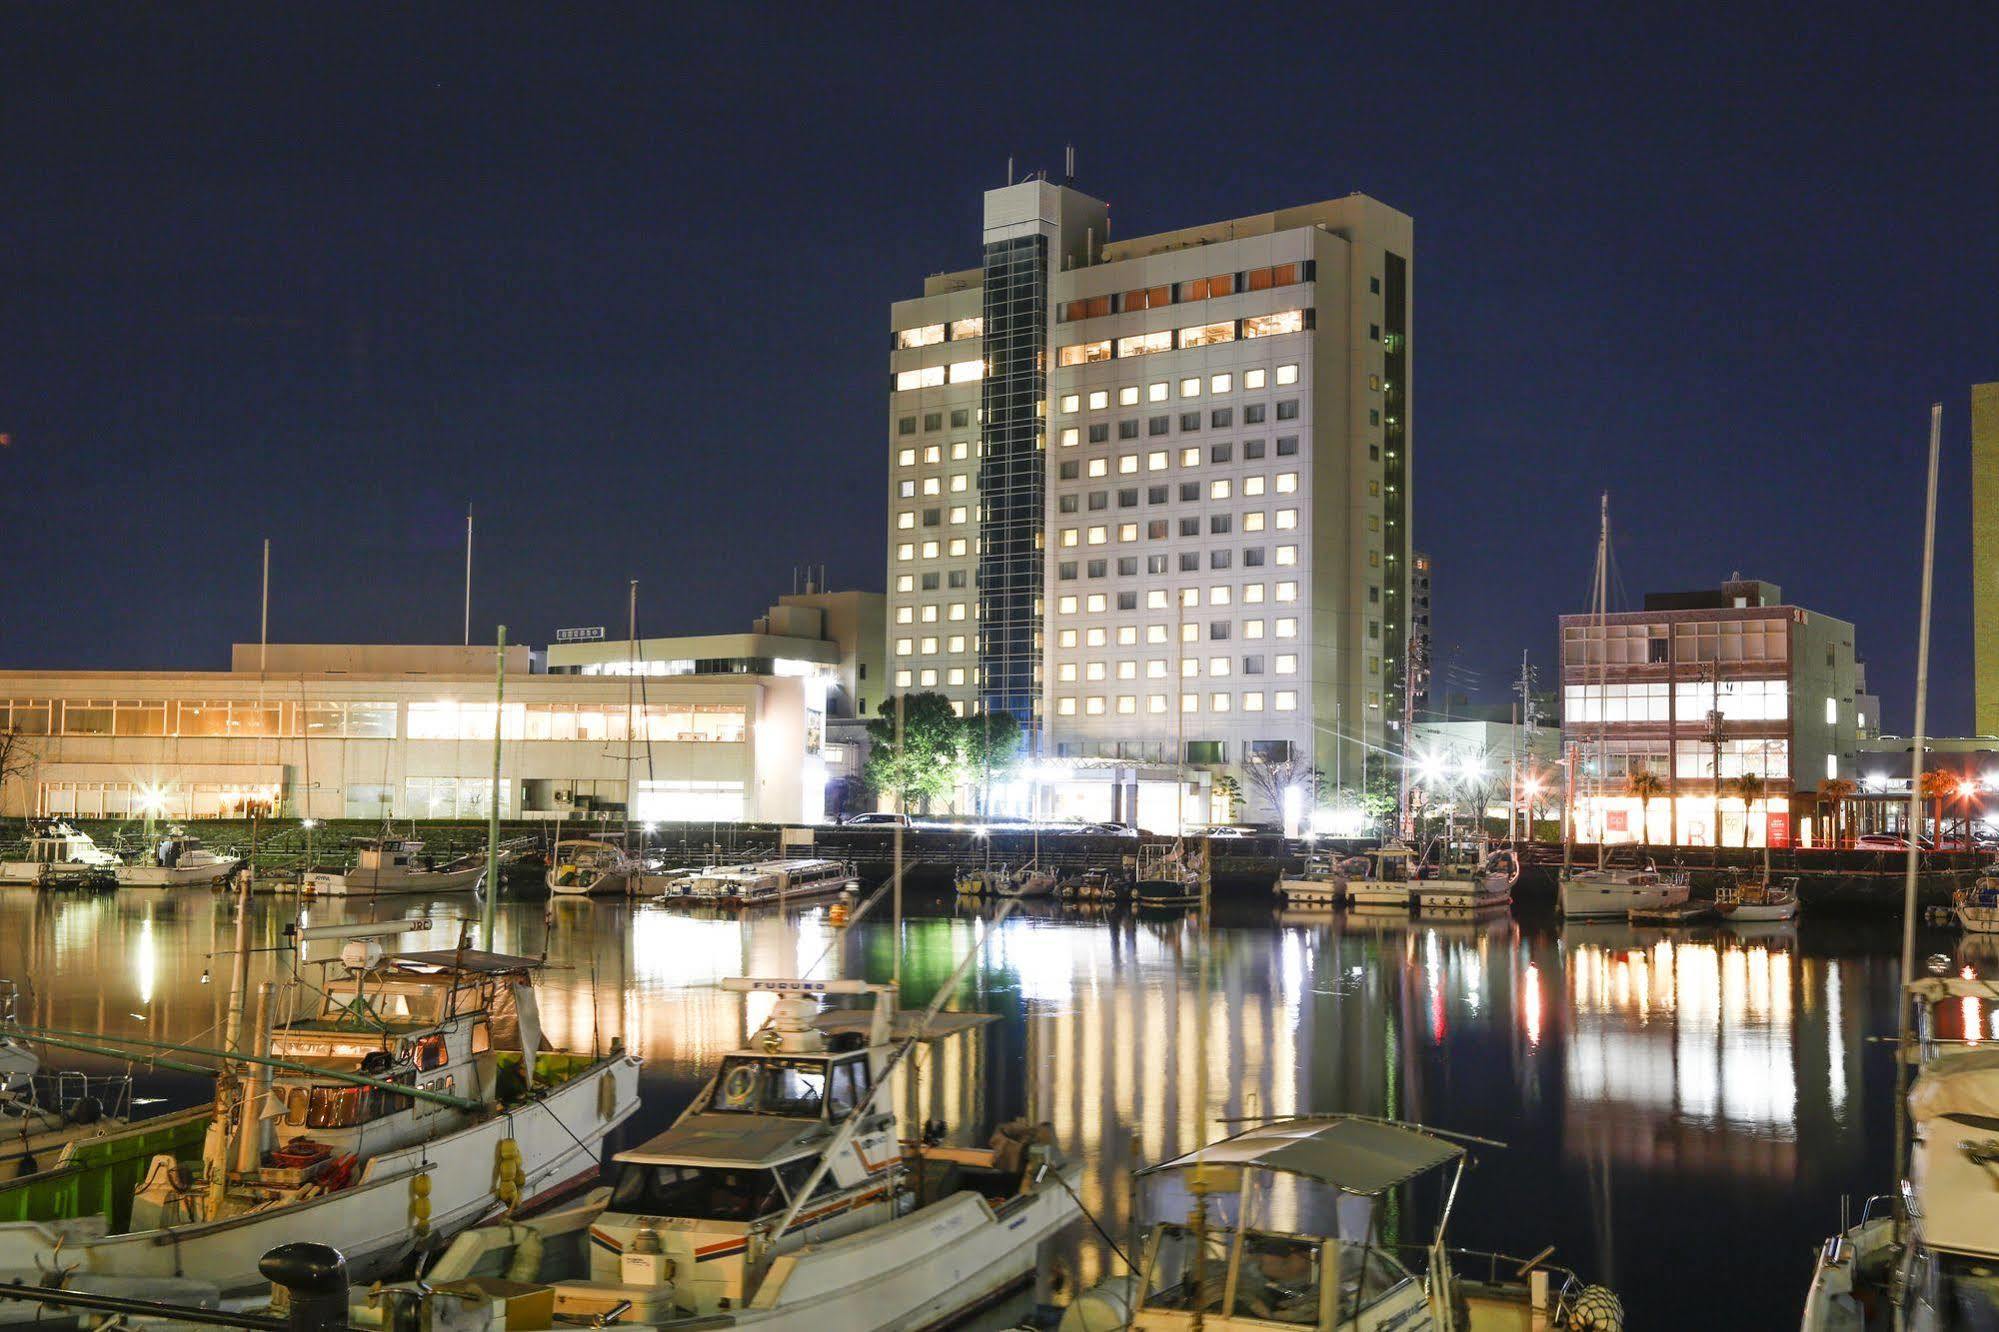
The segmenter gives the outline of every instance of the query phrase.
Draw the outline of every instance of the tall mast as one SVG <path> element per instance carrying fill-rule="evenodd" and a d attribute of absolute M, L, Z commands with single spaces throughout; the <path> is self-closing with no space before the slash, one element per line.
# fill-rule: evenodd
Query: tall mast
<path fill-rule="evenodd" d="M 1607 676 L 1608 654 L 1607 622 L 1607 585 L 1609 544 L 1608 491 L 1600 499 L 1600 533 L 1597 568 L 1595 639 L 1598 653 L 1599 699 L 1598 739 L 1596 761 L 1596 802 L 1599 826 L 1597 836 L 1597 869 L 1603 870 L 1606 862 L 1607 816 L 1604 806 L 1607 771 Z"/>
<path fill-rule="evenodd" d="M 1941 410 L 1941 403 L 1934 403 L 1931 410 L 1923 558 L 1921 584 L 1914 725 L 1905 868 L 1900 992 L 1898 998 L 1897 1082 L 1895 1108 L 1894 1177 L 1901 1179 L 1907 1150 L 1907 1051 L 1910 1038 L 1910 1005 L 1907 986 L 1913 981 L 1918 882 L 1921 793 L 1926 737 L 1926 716 Z M 1902 1189 L 1895 1190 L 1898 1233 L 1907 1227 L 1907 1214 Z"/>
<path fill-rule="evenodd" d="M 630 851 L 631 814 L 635 796 L 633 780 L 633 754 L 635 714 L 634 703 L 637 679 L 636 622 L 636 598 L 638 581 L 632 578 L 628 583 L 628 664 L 627 735 L 625 760 L 626 778 L 624 837 L 625 851 Z"/>
<path fill-rule="evenodd" d="M 493 755 L 493 780 L 489 801 L 488 842 L 485 872 L 485 899 L 482 905 L 482 942 L 489 951 L 498 952 L 495 935 L 497 898 L 500 891 L 499 831 L 504 723 L 504 670 L 506 643 L 506 625 L 499 625 L 496 637 L 495 690 L 496 712 Z"/>

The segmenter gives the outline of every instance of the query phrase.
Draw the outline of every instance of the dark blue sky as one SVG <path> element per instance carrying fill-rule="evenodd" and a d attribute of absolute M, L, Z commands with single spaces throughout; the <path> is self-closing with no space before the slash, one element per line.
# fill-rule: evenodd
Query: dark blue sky
<path fill-rule="evenodd" d="M 1572 12 L 1527 27 L 1473 8 L 842 9 L 662 6 L 12 6 L 0 20 L 0 433 L 0 666 L 215 666 L 256 629 L 259 539 L 274 538 L 273 639 L 457 641 L 463 505 L 481 513 L 475 633 L 502 619 L 535 643 L 563 624 L 622 623 L 625 578 L 643 579 L 643 628 L 660 634 L 737 628 L 805 562 L 829 563 L 836 585 L 882 584 L 887 301 L 975 258 L 979 192 L 1078 145 L 1080 186 L 1108 200 L 1124 236 L 1362 190 L 1416 217 L 1415 423 L 1416 541 L 1436 559 L 1438 654 L 1455 680 L 1497 691 L 1525 646 L 1547 669 L 1557 613 L 1585 605 L 1598 489 L 1610 488 L 1626 594 L 1752 573 L 1857 626 L 1891 725 L 1909 720 L 1926 404 L 1946 403 L 1934 713 L 1943 729 L 1969 726 L 1967 385 L 1999 376 L 1999 9 L 1982 5 Z"/>

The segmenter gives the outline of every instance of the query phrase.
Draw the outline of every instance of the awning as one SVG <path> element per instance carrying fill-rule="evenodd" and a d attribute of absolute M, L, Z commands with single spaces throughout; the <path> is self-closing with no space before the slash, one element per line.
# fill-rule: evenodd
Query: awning
<path fill-rule="evenodd" d="M 1260 1126 L 1138 1173 L 1149 1174 L 1204 1165 L 1261 1169 L 1299 1175 L 1354 1195 L 1377 1196 L 1413 1177 L 1453 1161 L 1465 1154 L 1462 1146 L 1408 1125 L 1356 1117 L 1312 1117 L 1279 1121 Z"/>

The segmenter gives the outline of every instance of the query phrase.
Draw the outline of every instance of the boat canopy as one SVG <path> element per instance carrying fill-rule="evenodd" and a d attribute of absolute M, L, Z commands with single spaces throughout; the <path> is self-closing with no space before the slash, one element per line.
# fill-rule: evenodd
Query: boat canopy
<path fill-rule="evenodd" d="M 1908 1093 L 1907 1102 L 1912 1119 L 1921 1124 L 1950 1116 L 1999 1122 L 1999 1050 L 1971 1050 L 1955 1053 L 1925 1069 Z"/>
<path fill-rule="evenodd" d="M 542 959 L 473 949 L 457 950 L 433 950 L 392 953 L 384 959 L 385 963 L 404 968 L 498 975 L 539 970 L 545 965 Z"/>
<path fill-rule="evenodd" d="M 1412 1178 L 1463 1157 L 1464 1147 L 1408 1125 L 1360 1117 L 1316 1116 L 1277 1121 L 1259 1126 L 1137 1173 L 1146 1175 L 1205 1166 L 1268 1170 L 1300 1176 L 1357 1196 L 1376 1197 Z"/>
<path fill-rule="evenodd" d="M 890 1040 L 919 1039 L 933 1041 L 957 1035 L 998 1020 L 997 1014 L 942 1011 L 932 1016 L 926 1026 L 922 1013 L 897 1010 L 894 1014 Z M 836 1009 L 822 1012 L 812 1019 L 812 1027 L 827 1035 L 852 1034 L 866 1037 L 872 1034 L 873 1011 L 860 1009 Z"/>

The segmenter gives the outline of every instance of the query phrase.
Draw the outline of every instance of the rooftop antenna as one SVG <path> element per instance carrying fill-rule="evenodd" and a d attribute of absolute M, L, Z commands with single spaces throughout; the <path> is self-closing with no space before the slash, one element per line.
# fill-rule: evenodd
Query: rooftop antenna
<path fill-rule="evenodd" d="M 464 602 L 464 645 L 469 648 L 469 636 L 471 600 L 473 547 L 473 505 L 468 501 L 466 520 L 466 546 Z"/>
<path fill-rule="evenodd" d="M 1075 150 L 1073 145 L 1065 145 L 1065 180 L 1072 183 L 1075 178 Z"/>
<path fill-rule="evenodd" d="M 1011 186 L 1014 182 L 1015 160 L 1013 156 L 1009 155 L 1007 166 L 1007 185 Z"/>

